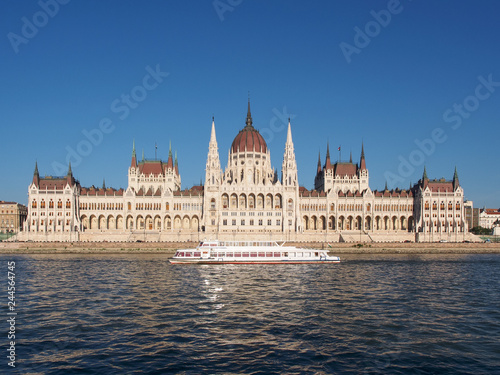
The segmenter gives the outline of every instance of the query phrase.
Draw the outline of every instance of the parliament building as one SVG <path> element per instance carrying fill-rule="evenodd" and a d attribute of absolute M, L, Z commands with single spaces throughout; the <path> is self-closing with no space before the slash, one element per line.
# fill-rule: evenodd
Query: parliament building
<path fill-rule="evenodd" d="M 319 158 L 313 191 L 299 185 L 298 174 L 290 121 L 289 120 L 280 177 L 271 164 L 270 151 L 263 137 L 254 126 L 249 102 L 246 123 L 231 143 L 226 168 L 221 167 L 214 120 L 212 124 L 206 163 L 204 184 L 182 190 L 177 155 L 173 158 L 171 149 L 167 161 L 138 159 L 134 142 L 128 174 L 128 187 L 123 189 L 84 187 L 74 178 L 70 163 L 66 177 L 47 176 L 41 178 L 36 164 L 32 182 L 28 188 L 28 215 L 18 241 L 196 241 L 206 239 L 237 240 L 355 242 L 407 241 L 416 242 L 446 241 L 463 242 L 469 235 L 464 216 L 464 193 L 459 181 L 456 169 L 452 179 L 429 180 L 425 168 L 422 179 L 409 189 L 371 190 L 363 144 L 358 162 L 332 162 L 328 148 L 323 163 Z"/>

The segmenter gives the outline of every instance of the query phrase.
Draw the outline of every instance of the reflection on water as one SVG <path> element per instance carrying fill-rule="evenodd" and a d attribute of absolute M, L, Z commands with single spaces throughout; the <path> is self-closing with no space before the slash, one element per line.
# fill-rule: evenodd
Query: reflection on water
<path fill-rule="evenodd" d="M 163 255 L 38 255 L 16 257 L 19 343 L 18 354 L 19 373 L 42 374 L 105 373 L 112 374 L 135 373 L 239 373 L 286 374 L 373 373 L 491 373 L 500 371 L 500 285 L 498 273 L 500 255 L 347 256 L 341 264 L 267 265 L 203 265 L 171 266 Z"/>

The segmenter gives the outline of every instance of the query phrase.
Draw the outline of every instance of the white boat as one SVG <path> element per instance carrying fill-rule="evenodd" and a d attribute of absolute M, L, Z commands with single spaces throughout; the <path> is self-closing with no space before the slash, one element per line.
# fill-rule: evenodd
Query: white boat
<path fill-rule="evenodd" d="M 179 249 L 169 261 L 171 264 L 291 264 L 314 263 L 340 263 L 340 257 L 328 255 L 328 251 L 323 250 L 299 248 L 292 246 L 284 246 L 284 242 L 280 244 L 276 242 L 252 241 L 203 241 L 194 249 Z"/>

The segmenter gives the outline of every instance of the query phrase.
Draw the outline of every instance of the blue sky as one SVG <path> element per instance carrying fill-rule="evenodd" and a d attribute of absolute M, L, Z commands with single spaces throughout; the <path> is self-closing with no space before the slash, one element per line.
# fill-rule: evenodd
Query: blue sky
<path fill-rule="evenodd" d="M 323 164 L 328 141 L 333 161 L 339 157 L 337 149 L 341 145 L 343 160 L 348 160 L 350 151 L 357 162 L 363 141 L 372 189 L 406 187 L 420 179 L 425 164 L 429 177 L 451 179 L 456 165 L 467 198 L 473 200 L 476 207 L 500 207 L 498 161 L 498 145 L 500 136 L 500 51 L 498 46 L 500 3 L 496 1 L 270 1 L 233 0 L 199 1 L 25 1 L 5 0 L 0 13 L 0 86 L 1 130 L 0 199 L 27 203 L 27 192 L 36 161 L 41 175 L 65 174 L 70 159 L 74 175 L 84 186 L 103 185 L 126 188 L 133 139 L 139 155 L 154 159 L 156 142 L 158 157 L 167 160 L 169 141 L 177 152 L 183 188 L 198 184 L 204 175 L 212 119 L 214 115 L 221 162 L 225 168 L 231 142 L 244 125 L 249 92 L 254 125 L 265 136 L 274 165 L 280 172 L 286 136 L 285 118 L 290 117 L 301 186 L 312 189 L 319 154 Z"/>

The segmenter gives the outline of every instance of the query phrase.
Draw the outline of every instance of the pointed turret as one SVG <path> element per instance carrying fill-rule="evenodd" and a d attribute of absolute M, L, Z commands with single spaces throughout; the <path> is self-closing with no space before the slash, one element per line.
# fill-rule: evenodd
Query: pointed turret
<path fill-rule="evenodd" d="M 143 148 L 142 153 L 142 162 L 144 162 L 145 161 L 144 150 Z"/>
<path fill-rule="evenodd" d="M 40 181 L 39 173 L 37 165 L 37 161 L 35 164 L 35 168 L 33 176 L 33 180 L 32 181 L 34 185 L 38 187 L 39 185 L 39 179 Z"/>
<path fill-rule="evenodd" d="M 453 185 L 455 191 L 460 185 L 459 184 L 459 180 L 457 171 L 457 167 L 455 165 L 455 169 L 453 179 Z"/>
<path fill-rule="evenodd" d="M 172 169 L 173 171 L 174 167 L 173 162 L 172 155 L 171 140 L 169 143 L 169 153 L 167 163 L 167 169 Z"/>
<path fill-rule="evenodd" d="M 105 180 L 103 177 L 103 182 L 102 189 L 104 189 L 105 191 L 106 187 Z"/>
<path fill-rule="evenodd" d="M 362 170 L 366 170 L 366 164 L 364 150 L 364 145 L 362 141 L 361 157 L 360 158 L 360 169 Z"/>
<path fill-rule="evenodd" d="M 67 175 L 66 176 L 66 180 L 68 185 L 72 186 L 75 180 L 74 180 L 72 172 L 71 163 L 72 162 L 69 162 Z"/>
<path fill-rule="evenodd" d="M 213 116 L 212 119 L 211 134 L 210 138 L 207 157 L 205 175 L 205 184 L 208 188 L 212 188 L 218 185 L 221 180 L 221 169 L 217 142 L 216 138 L 215 121 Z"/>
<path fill-rule="evenodd" d="M 330 158 L 329 143 L 328 141 L 327 144 L 327 152 L 326 156 L 325 169 L 331 169 L 332 167 Z"/>
<path fill-rule="evenodd" d="M 215 143 L 215 145 L 217 145 L 216 136 L 215 126 L 214 117 L 212 117 L 212 123 L 211 134 L 209 143 L 211 144 Z"/>
<path fill-rule="evenodd" d="M 135 148 L 135 140 L 133 140 L 133 148 L 132 152 L 131 167 L 137 167 L 136 151 Z"/>
<path fill-rule="evenodd" d="M 174 166 L 175 172 L 178 176 L 179 175 L 178 164 L 177 155 L 177 151 L 175 151 L 175 159 Z"/>
<path fill-rule="evenodd" d="M 350 152 L 350 159 L 349 161 L 352 165 L 352 149 Z"/>
<path fill-rule="evenodd" d="M 318 159 L 317 172 L 318 176 L 320 174 L 322 170 L 321 164 L 320 151 L 318 154 Z"/>
<path fill-rule="evenodd" d="M 286 144 L 291 144 L 292 142 L 292 136 L 291 129 L 290 118 L 288 118 L 288 122 L 287 137 Z"/>
<path fill-rule="evenodd" d="M 289 118 L 288 125 L 287 136 L 284 153 L 282 166 L 281 173 L 281 181 L 284 186 L 296 186 L 298 181 L 297 174 L 297 167 L 295 157 L 294 147 L 292 139 L 291 124 Z M 275 181 L 277 181 L 277 170 L 275 173 Z M 269 155 L 269 149 L 268 152 Z"/>
<path fill-rule="evenodd" d="M 428 180 L 427 171 L 426 173 L 426 168 L 424 165 L 423 178 L 422 176 L 422 181 L 424 181 Z"/>

